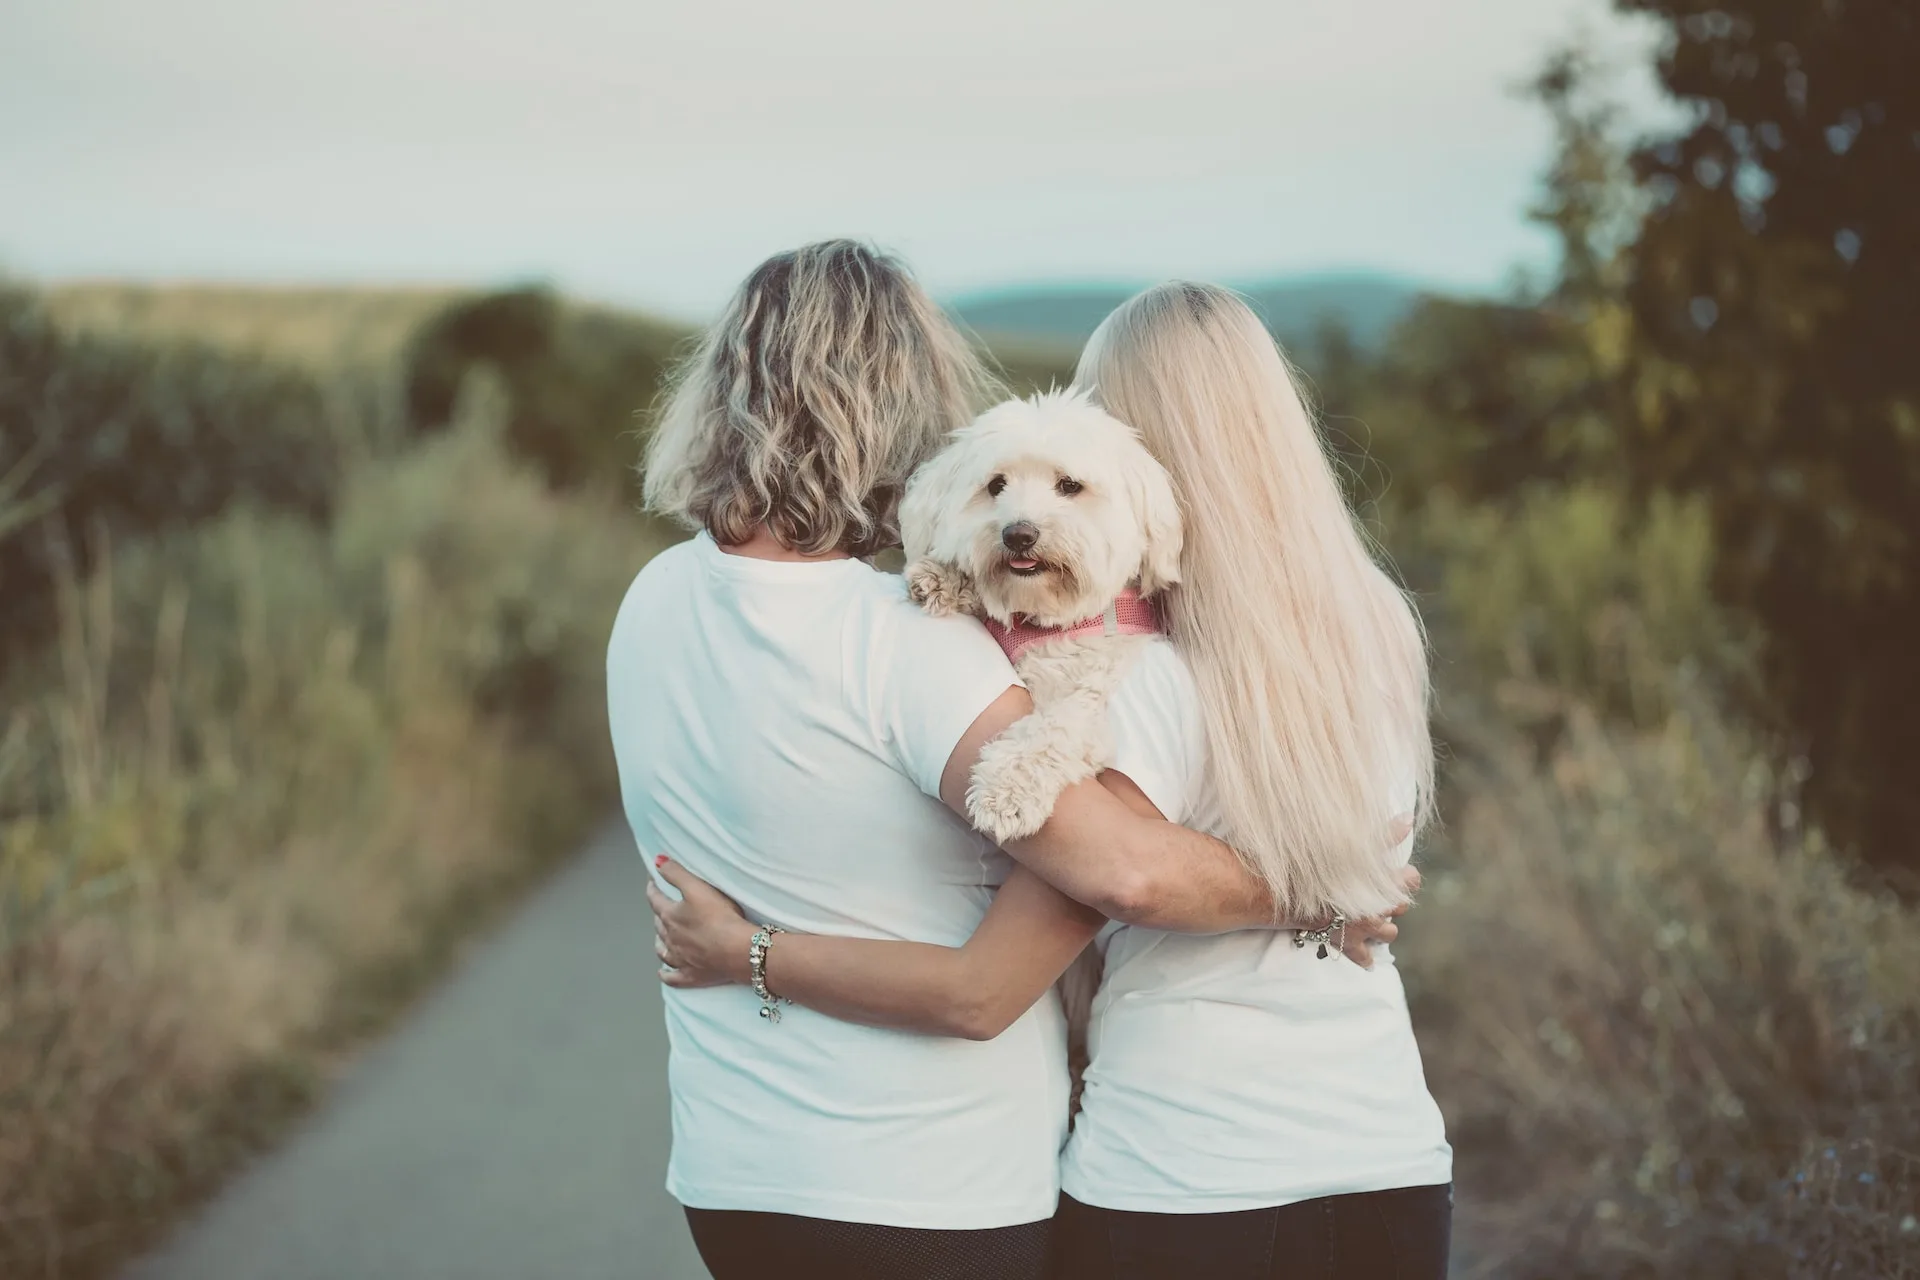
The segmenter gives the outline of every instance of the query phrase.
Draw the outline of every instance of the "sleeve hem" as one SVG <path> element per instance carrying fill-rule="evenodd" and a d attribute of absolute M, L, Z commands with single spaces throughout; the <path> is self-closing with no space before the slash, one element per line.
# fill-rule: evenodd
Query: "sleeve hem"
<path fill-rule="evenodd" d="M 937 800 L 941 799 L 940 791 L 942 778 L 953 753 L 974 723 L 997 699 L 1010 689 L 1024 687 L 1017 674 L 1011 670 L 982 676 L 968 699 L 955 698 L 951 704 L 956 707 L 967 706 L 974 708 L 962 718 L 956 715 L 953 723 L 942 723 L 932 740 L 943 745 L 930 777 L 915 777 L 914 781 L 924 793 Z"/>
<path fill-rule="evenodd" d="M 1186 789 L 1172 784 L 1161 771 L 1138 761 L 1131 762 L 1131 767 L 1117 760 L 1108 766 L 1108 770 L 1126 776 L 1152 802 L 1165 820 L 1178 824 L 1185 815 L 1179 802 Z"/>

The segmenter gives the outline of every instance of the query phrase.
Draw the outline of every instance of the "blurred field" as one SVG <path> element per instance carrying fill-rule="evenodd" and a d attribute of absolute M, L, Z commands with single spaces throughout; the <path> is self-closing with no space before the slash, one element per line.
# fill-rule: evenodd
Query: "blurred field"
<path fill-rule="evenodd" d="M 65 1276 L 97 1275 L 277 1132 L 325 1080 L 330 1062 L 400 1006 L 490 912 L 571 844 L 613 803 L 599 682 L 604 631 L 627 578 L 666 535 L 632 513 L 631 462 L 659 374 L 686 337 L 677 327 L 528 290 L 463 295 L 88 286 L 4 300 L 10 370 L 0 407 L 47 426 L 47 448 L 0 450 L 0 572 L 10 601 L 0 759 L 0 1271 Z M 1430 1075 L 1458 1150 L 1459 1230 L 1476 1274 L 1507 1277 L 1920 1276 L 1920 918 L 1891 888 L 1911 846 L 1871 848 L 1879 873 L 1826 834 L 1805 757 L 1768 709 L 1779 635 L 1726 587 L 1723 513 L 1713 490 L 1635 483 L 1612 425 L 1625 315 L 1615 294 L 1571 280 L 1531 303 L 1423 300 L 1378 353 L 1329 330 L 1297 350 L 1368 523 L 1422 602 L 1437 653 L 1446 827 L 1426 856 L 1429 889 L 1399 950 Z M 1035 346 L 998 352 L 1016 387 L 1066 380 L 1071 351 Z"/>
<path fill-rule="evenodd" d="M 1429 1076 L 1457 1150 L 1458 1234 L 1470 1274 L 1511 1280 L 1920 1278 L 1920 555 L 1920 99 L 1911 91 L 1920 38 L 1911 0 L 1706 5 L 1694 0 L 1613 0 L 1659 36 L 1650 69 L 1676 108 L 1662 136 L 1630 135 L 1583 52 L 1550 58 L 1531 88 L 1557 139 L 1530 214 L 1559 247 L 1557 266 L 1498 299 L 1395 296 L 1375 325 L 1288 334 L 1358 508 L 1431 626 L 1445 823 L 1423 856 L 1428 886 L 1398 949 Z M 0 284 L 0 1276 L 102 1276 L 284 1130 L 341 1060 L 614 803 L 601 689 L 604 635 L 627 579 L 670 534 L 635 514 L 632 468 L 661 374 L 688 338 L 683 327 L 526 287 L 491 291 L 71 283 L 43 292 Z M 1051 319 L 995 353 L 1018 390 L 1066 381 L 1077 337 L 1113 297 L 1096 289 L 1039 301 Z"/>
<path fill-rule="evenodd" d="M 105 281 L 61 285 L 46 292 L 46 306 L 60 324 L 80 332 L 148 340 L 189 340 L 208 343 L 236 353 L 273 357 L 327 373 L 343 368 L 390 367 L 426 321 L 472 291 L 449 288 L 388 289 L 366 288 L 288 288 L 186 284 L 160 285 Z"/>
<path fill-rule="evenodd" d="M 415 423 L 400 413 L 407 332 L 393 324 L 373 349 L 356 330 L 385 301 L 297 294 L 278 327 L 268 293 L 246 293 L 224 323 L 204 295 L 183 311 L 173 290 L 123 324 L 96 312 L 83 336 L 47 322 L 30 295 L 2 297 L 9 414 L 40 423 L 52 447 L 0 457 L 0 515 L 22 513 L 2 545 L 43 549 L 6 561 L 9 606 L 0 686 L 0 1108 L 0 1275 L 100 1275 L 276 1134 L 322 1086 L 336 1057 L 404 1004 L 478 926 L 605 815 L 612 798 L 600 675 L 606 631 L 625 584 L 664 535 L 631 511 L 617 473 L 592 486 L 558 489 L 513 443 L 514 402 L 505 376 L 467 376 L 443 423 Z M 288 455 L 262 410 L 305 439 L 308 484 L 282 493 L 252 479 Z M 261 363 L 262 333 L 298 346 L 307 375 Z M 154 468 L 171 505 L 146 504 L 130 477 Z M 241 334 L 235 348 L 174 349 L 177 337 Z M 375 366 L 328 366 L 321 350 L 377 360 Z M 49 508 L 87 516 L 48 523 Z"/>

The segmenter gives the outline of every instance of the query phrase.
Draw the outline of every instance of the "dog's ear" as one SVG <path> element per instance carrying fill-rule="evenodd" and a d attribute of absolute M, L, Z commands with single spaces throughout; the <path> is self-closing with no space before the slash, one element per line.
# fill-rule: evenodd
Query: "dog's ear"
<path fill-rule="evenodd" d="M 1136 519 L 1144 540 L 1144 552 L 1139 573 L 1140 589 L 1143 595 L 1152 595 L 1180 581 L 1180 557 L 1183 546 L 1183 520 L 1169 477 L 1158 461 L 1141 449 L 1136 463 L 1130 467 L 1128 487 Z"/>
<path fill-rule="evenodd" d="M 941 558 L 935 546 L 942 520 L 951 506 L 953 489 L 959 478 L 963 450 L 950 445 L 916 469 L 909 479 L 899 510 L 899 517 L 904 556 L 909 563 L 928 557 Z"/>

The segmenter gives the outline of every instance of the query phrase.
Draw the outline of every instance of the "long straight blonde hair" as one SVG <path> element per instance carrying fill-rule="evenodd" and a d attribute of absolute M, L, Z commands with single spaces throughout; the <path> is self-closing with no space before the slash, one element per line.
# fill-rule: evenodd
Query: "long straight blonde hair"
<path fill-rule="evenodd" d="M 1203 284 L 1170 283 L 1135 296 L 1106 319 L 1085 347 L 1076 376 L 1111 413 L 1134 426 L 1174 480 L 1186 521 L 1181 583 L 1164 600 L 1169 631 L 1192 670 L 1203 707 L 1209 753 L 1208 781 L 1227 824 L 1228 839 L 1272 888 L 1278 907 L 1291 912 L 1335 909 L 1369 915 L 1403 898 L 1396 872 L 1403 859 L 1388 847 L 1397 815 L 1412 814 L 1417 832 L 1431 815 L 1433 752 L 1429 726 L 1430 685 L 1424 632 L 1408 597 L 1381 568 L 1344 497 L 1327 452 L 1285 358 L 1252 310 L 1231 291 Z"/>

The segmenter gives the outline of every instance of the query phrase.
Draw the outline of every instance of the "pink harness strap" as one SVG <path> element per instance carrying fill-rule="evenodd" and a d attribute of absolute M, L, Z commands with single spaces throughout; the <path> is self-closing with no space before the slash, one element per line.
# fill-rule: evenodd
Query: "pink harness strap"
<path fill-rule="evenodd" d="M 1155 634 L 1162 630 L 1156 605 L 1130 586 L 1111 602 L 1103 614 L 1060 627 L 1041 627 L 1026 621 L 1024 615 L 1014 615 L 1011 626 L 988 616 L 983 621 L 1010 661 L 1017 662 L 1022 653 L 1037 644 L 1059 639 L 1101 634 L 1109 636 Z"/>

